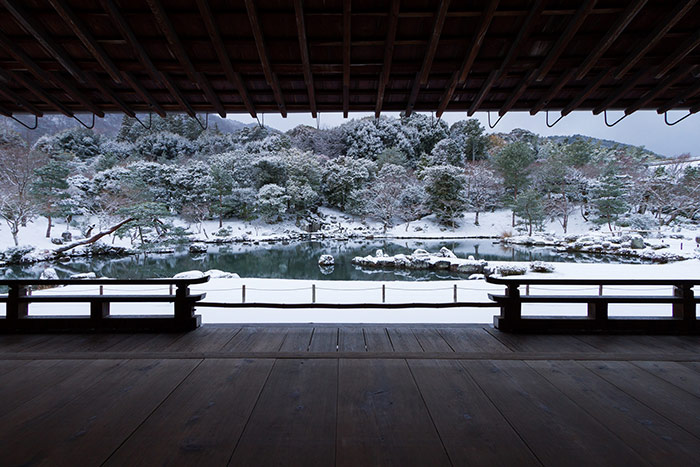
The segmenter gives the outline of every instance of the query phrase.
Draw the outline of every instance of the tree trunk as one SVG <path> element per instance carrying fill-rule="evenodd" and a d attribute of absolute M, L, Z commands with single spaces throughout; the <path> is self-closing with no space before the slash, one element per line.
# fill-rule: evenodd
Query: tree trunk
<path fill-rule="evenodd" d="M 222 195 L 219 195 L 219 228 L 221 229 L 223 226 L 223 204 Z"/>
<path fill-rule="evenodd" d="M 515 213 L 516 212 L 512 211 L 512 226 L 514 229 L 515 225 Z"/>
<path fill-rule="evenodd" d="M 13 239 L 15 247 L 19 246 L 18 245 L 18 228 L 13 228 L 15 227 L 11 228 L 11 232 Z"/>
<path fill-rule="evenodd" d="M 50 215 L 48 216 L 47 217 L 48 221 L 48 225 L 46 233 L 46 238 L 50 238 L 51 236 L 52 219 Z"/>
<path fill-rule="evenodd" d="M 476 211 L 475 214 L 475 218 L 474 225 L 479 226 L 479 211 Z"/>
<path fill-rule="evenodd" d="M 105 236 L 113 233 L 121 227 L 135 219 L 129 218 L 112 227 L 106 231 L 100 232 L 93 236 L 87 239 L 82 240 L 60 248 L 56 249 L 54 253 L 61 253 L 82 245 L 94 243 L 101 238 Z"/>

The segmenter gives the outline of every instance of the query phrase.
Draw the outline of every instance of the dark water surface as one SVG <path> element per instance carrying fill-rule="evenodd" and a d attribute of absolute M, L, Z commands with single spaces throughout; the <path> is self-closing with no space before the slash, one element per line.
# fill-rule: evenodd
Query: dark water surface
<path fill-rule="evenodd" d="M 615 263 L 631 261 L 622 257 L 561 253 L 547 248 L 525 247 L 508 247 L 487 239 L 449 240 L 363 240 L 277 243 L 210 245 L 207 254 L 192 255 L 185 251 L 168 254 L 143 254 L 119 258 L 77 258 L 65 263 L 42 263 L 25 266 L 10 266 L 0 270 L 0 275 L 7 279 L 16 278 L 38 278 L 46 267 L 54 267 L 61 278 L 68 278 L 72 273 L 95 272 L 98 277 L 132 278 L 170 277 L 182 271 L 216 269 L 237 273 L 242 277 L 327 280 L 377 280 L 381 281 L 404 280 L 410 281 L 417 280 L 465 279 L 464 275 L 445 271 L 363 270 L 351 264 L 352 257 L 374 255 L 378 248 L 389 254 L 409 254 L 419 247 L 435 253 L 443 246 L 453 250 L 458 257 L 465 258 L 471 255 L 478 259 L 505 261 L 529 261 L 538 260 L 564 262 L 582 262 Z M 336 265 L 332 270 L 322 270 L 316 262 L 321 254 L 330 254 L 335 257 Z"/>

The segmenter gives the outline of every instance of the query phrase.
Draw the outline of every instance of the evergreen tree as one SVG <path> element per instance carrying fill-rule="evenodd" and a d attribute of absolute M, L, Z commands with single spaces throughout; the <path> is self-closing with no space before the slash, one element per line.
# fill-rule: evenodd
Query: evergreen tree
<path fill-rule="evenodd" d="M 47 164 L 35 170 L 35 177 L 31 187 L 31 193 L 38 206 L 38 213 L 46 217 L 48 221 L 48 225 L 46 233 L 46 238 L 51 238 L 52 219 L 59 216 L 66 217 L 73 214 L 69 204 L 64 202 L 69 196 L 67 191 L 69 187 L 67 180 L 70 173 L 68 166 L 64 160 L 59 158 L 50 160 Z"/>
<path fill-rule="evenodd" d="M 519 218 L 523 219 L 528 227 L 528 234 L 532 236 L 533 230 L 533 226 L 538 227 L 540 226 L 545 218 L 545 215 L 542 196 L 538 191 L 532 188 L 529 188 L 520 195 L 517 200 L 514 207 L 514 212 Z"/>
<path fill-rule="evenodd" d="M 421 172 L 421 176 L 425 183 L 425 188 L 427 195 L 427 206 L 437 217 L 440 222 L 453 227 L 456 226 L 456 219 L 464 210 L 467 206 L 467 202 L 464 190 L 466 183 L 466 177 L 458 167 L 447 165 L 439 165 L 426 168 Z"/>
<path fill-rule="evenodd" d="M 607 224 L 611 232 L 612 230 L 612 225 L 619 217 L 619 216 L 627 211 L 628 207 L 625 195 L 624 184 L 621 179 L 616 173 L 615 166 L 611 164 L 597 180 L 591 191 L 591 204 L 593 208 L 594 216 L 593 221 L 599 224 Z"/>
<path fill-rule="evenodd" d="M 461 158 L 464 162 L 481 160 L 487 158 L 487 152 L 490 146 L 489 136 L 485 134 L 485 129 L 476 118 L 470 118 L 468 119 L 454 123 L 450 129 L 450 137 L 459 147 Z"/>
<path fill-rule="evenodd" d="M 536 157 L 535 153 L 531 146 L 521 140 L 507 145 L 494 157 L 493 161 L 494 165 L 503 179 L 504 186 L 509 193 L 514 206 L 517 202 L 517 199 L 520 192 L 527 188 L 529 181 L 530 168 Z M 515 213 L 513 213 L 512 220 L 512 226 L 515 227 Z"/>

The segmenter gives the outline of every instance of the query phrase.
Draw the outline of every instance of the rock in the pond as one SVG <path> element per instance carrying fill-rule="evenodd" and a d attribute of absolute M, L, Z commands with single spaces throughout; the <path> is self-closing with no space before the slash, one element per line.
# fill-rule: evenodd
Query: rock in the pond
<path fill-rule="evenodd" d="M 439 251 L 438 256 L 446 258 L 456 258 L 457 256 L 449 249 L 443 246 Z"/>
<path fill-rule="evenodd" d="M 554 272 L 555 268 L 553 264 L 542 261 L 535 261 L 530 264 L 530 268 L 533 272 L 544 273 L 550 273 Z"/>
<path fill-rule="evenodd" d="M 87 272 L 89 273 L 84 273 L 74 274 L 70 276 L 70 279 L 96 279 L 96 274 L 93 272 Z"/>
<path fill-rule="evenodd" d="M 55 269 L 50 267 L 43 270 L 40 276 L 40 280 L 58 280 L 59 278 L 57 273 Z"/>
<path fill-rule="evenodd" d="M 331 266 L 335 264 L 335 261 L 333 256 L 332 255 L 324 254 L 323 256 L 322 254 L 318 260 L 318 264 L 321 266 Z"/>
<path fill-rule="evenodd" d="M 642 236 L 640 235 L 634 235 L 630 237 L 630 248 L 635 249 L 641 249 L 645 248 L 644 240 Z"/>
<path fill-rule="evenodd" d="M 412 256 L 418 258 L 422 257 L 426 257 L 430 256 L 430 253 L 423 249 L 416 249 L 412 254 Z"/>
<path fill-rule="evenodd" d="M 456 271 L 463 273 L 472 274 L 481 274 L 484 272 L 484 268 L 487 266 L 487 262 L 483 260 L 477 260 L 471 259 L 469 260 L 463 261 L 456 266 Z"/>
<path fill-rule="evenodd" d="M 524 275 L 527 271 L 527 267 L 518 265 L 502 265 L 497 268 L 497 272 L 502 276 Z"/>
<path fill-rule="evenodd" d="M 199 243 L 194 243 L 189 246 L 189 252 L 193 254 L 197 254 L 206 253 L 207 251 L 207 245 Z"/>
<path fill-rule="evenodd" d="M 174 275 L 172 279 L 197 279 L 205 276 L 205 275 L 202 271 L 196 270 L 192 270 L 190 271 L 185 271 Z"/>
<path fill-rule="evenodd" d="M 61 237 L 64 243 L 68 243 L 72 241 L 72 235 L 70 231 L 64 231 L 61 235 Z"/>
<path fill-rule="evenodd" d="M 375 257 L 381 258 L 382 257 L 387 257 L 388 255 L 384 253 L 382 249 L 377 249 L 375 253 Z"/>
<path fill-rule="evenodd" d="M 52 239 L 51 237 L 51 243 L 55 245 L 63 245 L 63 243 L 64 243 L 62 239 L 57 237 L 53 237 Z"/>
<path fill-rule="evenodd" d="M 208 275 L 213 279 L 240 279 L 239 275 L 235 273 L 227 272 L 215 269 L 212 269 L 205 272 L 204 275 Z"/>

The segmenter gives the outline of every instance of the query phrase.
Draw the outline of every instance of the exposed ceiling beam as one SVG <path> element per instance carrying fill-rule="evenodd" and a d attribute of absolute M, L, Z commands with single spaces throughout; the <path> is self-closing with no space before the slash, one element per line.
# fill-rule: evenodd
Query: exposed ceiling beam
<path fill-rule="evenodd" d="M 482 86 L 471 106 L 468 111 L 468 115 L 471 116 L 476 112 L 492 87 L 503 75 L 517 57 L 526 42 L 526 38 L 531 31 L 534 24 L 534 18 L 540 14 L 544 5 L 544 0 L 535 0 L 521 26 L 516 37 L 512 42 L 500 66 L 497 70 L 491 72 L 489 76 Z"/>
<path fill-rule="evenodd" d="M 379 81 L 375 110 L 375 118 L 379 118 L 383 103 L 385 91 L 387 85 L 390 77 L 392 61 L 400 8 L 400 0 L 392 0 L 391 8 L 389 12 L 387 34 L 385 44 L 383 65 Z"/>
<path fill-rule="evenodd" d="M 665 91 L 687 75 L 700 68 L 700 65 L 695 65 L 689 68 L 684 67 L 673 74 L 669 76 L 646 93 L 636 101 L 625 109 L 625 114 L 629 115 L 647 105 Z"/>
<path fill-rule="evenodd" d="M 425 85 L 432 65 L 446 17 L 450 2 L 450 0 L 441 0 L 440 5 L 434 16 L 432 32 L 426 53 L 423 60 L 420 71 L 417 74 L 412 87 L 405 113 L 409 117 L 413 110 L 421 86 Z"/>
<path fill-rule="evenodd" d="M 28 13 L 20 4 L 17 0 L 0 0 L 0 1 L 13 16 L 17 22 L 39 42 L 41 46 L 73 76 L 79 83 L 84 83 L 84 76 L 81 69 L 75 63 L 62 47 L 57 44 L 50 36 L 46 30 L 33 15 Z"/>
<path fill-rule="evenodd" d="M 539 68 L 536 75 L 536 79 L 539 83 L 546 77 L 554 64 L 558 59 L 590 13 L 594 6 L 597 0 L 588 0 L 581 5 L 567 25 L 566 29 L 560 34 L 557 41 L 550 51 L 542 64 Z"/>
<path fill-rule="evenodd" d="M 576 80 L 580 80 L 584 78 L 602 55 L 608 50 L 646 4 L 648 0 L 638 0 L 631 3 L 622 14 L 614 27 L 610 29 L 596 46 L 592 49 L 590 53 L 579 68 L 577 73 Z"/>
<path fill-rule="evenodd" d="M 100 81 L 98 77 L 93 74 L 95 73 L 86 73 L 88 78 L 107 99 L 111 101 L 123 112 L 130 117 L 133 118 L 135 117 L 135 113 L 122 101 L 120 97 Z"/>
<path fill-rule="evenodd" d="M 593 110 L 593 114 L 597 115 L 612 107 L 617 101 L 635 87 L 654 70 L 642 69 L 635 75 L 624 80 L 620 86 L 614 91 L 609 92 L 607 98 Z M 579 103 L 576 105 L 580 105 L 580 101 Z"/>
<path fill-rule="evenodd" d="M 659 67 L 659 72 L 655 75 L 655 79 L 660 79 L 696 48 L 700 45 L 700 30 L 689 38 L 670 56 Z"/>
<path fill-rule="evenodd" d="M 160 76 L 159 81 L 163 83 L 166 87 L 170 93 L 189 116 L 196 119 L 196 113 L 192 107 L 187 101 L 182 94 L 170 76 L 165 72 L 157 72 Z"/>
<path fill-rule="evenodd" d="M 116 83 L 121 83 L 121 77 L 120 72 L 114 63 L 97 41 L 83 21 L 78 17 L 64 0 L 48 0 L 53 7 L 70 27 L 83 44 L 114 81 Z"/>
<path fill-rule="evenodd" d="M 614 76 L 616 80 L 620 79 L 650 50 L 654 47 L 657 43 L 677 22 L 683 18 L 688 11 L 694 7 L 698 0 L 680 0 L 670 14 L 660 20 L 656 28 L 643 40 L 620 66 L 616 70 Z"/>
<path fill-rule="evenodd" d="M 233 83 L 237 90 L 247 110 L 253 118 L 256 118 L 256 112 L 242 78 L 241 74 L 235 70 L 228 54 L 210 6 L 208 0 L 197 0 L 200 13 L 208 32 L 218 58 L 222 66 L 227 79 Z"/>
<path fill-rule="evenodd" d="M 140 96 L 143 101 L 148 103 L 152 108 L 154 112 L 163 118 L 166 116 L 166 112 L 162 107 L 156 100 L 140 83 L 131 73 L 124 71 L 123 70 L 122 75 L 127 84 L 129 84 L 134 91 Z"/>
<path fill-rule="evenodd" d="M 457 85 L 465 82 L 469 73 L 478 54 L 487 32 L 499 3 L 499 0 L 490 0 L 486 5 L 481 16 L 480 27 L 475 31 L 469 42 L 470 51 L 465 57 L 463 62 L 460 67 L 459 71 L 455 71 L 452 75 L 447 89 L 444 96 L 439 104 L 436 116 L 440 118 L 451 100 Z"/>
<path fill-rule="evenodd" d="M 38 84 L 34 83 L 31 79 L 24 76 L 20 73 L 15 73 L 11 71 L 0 68 L 0 76 L 6 81 L 14 81 L 19 83 L 26 88 L 38 98 L 46 103 L 62 114 L 70 118 L 74 117 L 74 113 L 57 100 L 45 92 Z"/>
<path fill-rule="evenodd" d="M 21 107 L 25 109 L 30 113 L 38 117 L 43 117 L 43 112 L 38 109 L 24 98 L 7 87 L 3 86 L 4 87 L 0 87 L 0 95 L 2 95 L 7 99 L 14 103 L 16 106 Z"/>
<path fill-rule="evenodd" d="M 317 117 L 315 94 L 314 88 L 313 75 L 311 71 L 309 51 L 307 41 L 303 7 L 302 0 L 294 0 L 295 15 L 300 53 L 303 67 L 305 84 L 306 84 L 311 112 L 313 118 Z"/>
<path fill-rule="evenodd" d="M 538 70 L 534 69 L 529 72 L 526 75 L 520 83 L 511 94 L 499 111 L 499 116 L 503 116 L 511 109 L 526 90 L 529 85 L 534 81 Z"/>
<path fill-rule="evenodd" d="M 160 29 L 165 36 L 171 50 L 175 55 L 180 63 L 184 68 L 190 79 L 198 85 L 205 95 L 208 101 L 222 118 L 226 118 L 226 112 L 221 102 L 212 88 L 211 85 L 203 74 L 196 71 L 177 34 L 175 29 L 166 12 L 160 0 L 146 0 L 153 14 Z"/>
<path fill-rule="evenodd" d="M 80 91 L 67 79 L 62 76 L 57 72 L 46 71 L 42 68 L 30 57 L 12 41 L 0 31 L 0 44 L 19 62 L 25 67 L 39 80 L 46 80 L 52 82 L 64 92 L 71 99 L 83 105 L 93 113 L 101 118 L 104 117 L 104 112 L 86 96 Z"/>
<path fill-rule="evenodd" d="M 342 48 L 343 62 L 343 114 L 344 118 L 348 118 L 349 104 L 350 70 L 351 54 L 351 0 L 343 0 L 343 44 Z"/>
<path fill-rule="evenodd" d="M 279 110 L 283 118 L 286 118 L 287 113 L 281 89 L 277 78 L 271 67 L 267 50 L 264 40 L 256 7 L 253 0 L 244 0 L 256 46 L 265 78 L 268 85 L 272 90 Z"/>
<path fill-rule="evenodd" d="M 657 110 L 658 113 L 663 113 L 673 109 L 674 108 L 685 103 L 686 100 L 691 98 L 695 95 L 700 93 L 700 80 L 697 80 L 696 84 L 692 87 L 682 91 L 662 105 Z"/>

